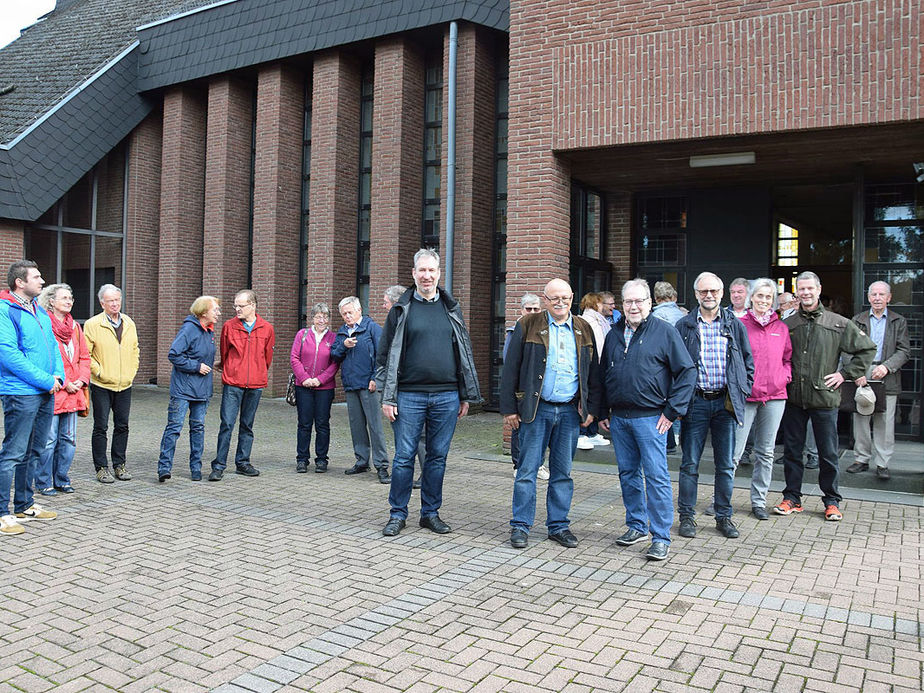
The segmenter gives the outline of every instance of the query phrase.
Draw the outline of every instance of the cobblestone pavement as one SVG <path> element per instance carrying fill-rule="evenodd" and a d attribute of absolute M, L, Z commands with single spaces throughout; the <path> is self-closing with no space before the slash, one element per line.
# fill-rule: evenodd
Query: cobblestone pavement
<path fill-rule="evenodd" d="M 922 690 L 922 523 L 924 508 L 848 499 L 843 523 L 824 523 L 818 498 L 806 498 L 806 513 L 759 522 L 749 516 L 746 490 L 737 489 L 733 498 L 742 538 L 726 541 L 703 516 L 697 539 L 675 538 L 667 563 L 644 561 L 645 544 L 623 549 L 613 543 L 624 521 L 617 475 L 576 470 L 572 526 L 581 546 L 569 551 L 544 538 L 542 507 L 527 550 L 517 552 L 507 545 L 512 478 L 510 465 L 467 455 L 496 445 L 499 417 L 485 413 L 462 422 L 447 468 L 442 517 L 454 526 L 450 535 L 437 536 L 411 522 L 398 538 L 386 539 L 379 533 L 388 516 L 387 491 L 370 473 L 346 478 L 341 471 L 352 464 L 344 408 L 335 406 L 332 465 L 328 474 L 294 474 L 294 411 L 279 400 L 264 401 L 258 414 L 254 463 L 263 473 L 254 480 L 229 473 L 221 483 L 190 482 L 185 462 L 188 446 L 179 445 L 172 480 L 156 483 L 156 448 L 165 419 L 166 393 L 136 387 L 129 452 L 134 481 L 102 486 L 91 475 L 88 420 L 81 420 L 74 495 L 41 500 L 61 515 L 54 522 L 30 522 L 24 535 L 0 538 L 3 589 L 0 604 L 0 691 L 90 690 L 239 691 L 455 691 Z M 206 452 L 214 452 L 218 398 L 209 411 Z"/>

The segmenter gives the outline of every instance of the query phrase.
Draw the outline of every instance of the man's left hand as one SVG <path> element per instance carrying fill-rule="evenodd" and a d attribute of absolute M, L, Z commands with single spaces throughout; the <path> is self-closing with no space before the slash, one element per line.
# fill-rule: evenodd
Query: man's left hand
<path fill-rule="evenodd" d="M 881 364 L 880 364 L 873 367 L 870 375 L 873 380 L 881 380 L 885 378 L 889 373 L 888 368 Z"/>
<path fill-rule="evenodd" d="M 458 416 L 459 420 L 466 415 L 469 410 L 469 402 L 462 402 L 461 401 Z"/>
<path fill-rule="evenodd" d="M 373 393 L 376 392 L 376 384 L 374 380 L 370 380 L 368 387 L 368 391 Z"/>
<path fill-rule="evenodd" d="M 666 417 L 662 413 L 659 417 L 656 426 L 657 430 L 659 434 L 664 434 L 670 429 L 672 425 L 672 421 Z"/>
<path fill-rule="evenodd" d="M 826 387 L 833 389 L 837 389 L 844 381 L 844 376 L 838 371 L 824 376 L 824 380 Z"/>

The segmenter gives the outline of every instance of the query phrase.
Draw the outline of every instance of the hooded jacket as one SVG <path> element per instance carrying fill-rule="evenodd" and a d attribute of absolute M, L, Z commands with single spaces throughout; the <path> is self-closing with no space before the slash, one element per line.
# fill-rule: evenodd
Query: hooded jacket
<path fill-rule="evenodd" d="M 200 373 L 200 365 L 204 363 L 211 367 L 214 362 L 215 351 L 214 334 L 211 329 L 205 329 L 195 315 L 188 315 L 184 320 L 169 350 L 168 358 L 173 365 L 170 386 L 170 397 L 193 401 L 206 401 L 211 398 L 213 390 L 213 372 L 204 375 Z"/>
<path fill-rule="evenodd" d="M 257 389 L 265 388 L 268 382 L 267 373 L 272 363 L 275 341 L 275 334 L 273 326 L 257 314 L 252 330 L 248 332 L 241 319 L 236 317 L 226 321 L 222 327 L 220 339 L 220 349 L 222 380 L 224 384 L 240 388 Z"/>
<path fill-rule="evenodd" d="M 765 402 L 771 400 L 784 400 L 788 397 L 786 387 L 792 376 L 791 368 L 792 348 L 788 327 L 778 317 L 775 312 L 771 312 L 770 322 L 764 327 L 749 311 L 740 319 L 746 328 L 754 362 L 754 381 L 747 402 Z"/>
<path fill-rule="evenodd" d="M 88 319 L 84 326 L 84 333 L 90 355 L 91 379 L 92 384 L 116 392 L 122 391 L 131 387 L 139 366 L 139 343 L 135 324 L 126 314 L 121 314 L 123 328 L 121 341 L 117 338 L 115 330 L 106 317 L 106 313 L 102 312 Z"/>
<path fill-rule="evenodd" d="M 883 343 L 882 354 L 883 358 L 882 363 L 889 371 L 883 380 L 885 395 L 898 395 L 902 391 L 900 368 L 910 359 L 910 345 L 906 318 L 894 311 L 887 309 L 887 320 Z M 870 333 L 870 311 L 865 311 L 854 316 L 853 321 L 867 337 Z"/>
<path fill-rule="evenodd" d="M 49 393 L 55 385 L 55 375 L 63 381 L 65 376 L 64 368 L 49 316 L 46 311 L 33 300 L 34 313 L 22 307 L 9 290 L 0 291 L 0 395 L 32 395 Z"/>

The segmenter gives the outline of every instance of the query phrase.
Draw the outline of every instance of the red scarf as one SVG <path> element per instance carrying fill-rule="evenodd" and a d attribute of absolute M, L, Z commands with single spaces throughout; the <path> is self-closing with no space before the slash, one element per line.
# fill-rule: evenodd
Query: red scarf
<path fill-rule="evenodd" d="M 53 332 L 57 340 L 63 344 L 68 344 L 72 339 L 74 328 L 74 321 L 71 313 L 66 313 L 63 320 L 58 319 L 53 310 L 48 312 L 52 323 Z"/>

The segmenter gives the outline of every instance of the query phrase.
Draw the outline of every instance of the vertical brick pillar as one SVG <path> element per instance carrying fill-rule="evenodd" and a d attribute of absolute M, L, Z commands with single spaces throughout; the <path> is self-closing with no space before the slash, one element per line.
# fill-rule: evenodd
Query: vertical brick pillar
<path fill-rule="evenodd" d="M 207 102 L 204 93 L 191 87 L 170 88 L 164 95 L 159 252 L 157 377 L 160 386 L 169 383 L 171 365 L 166 357 L 171 343 L 192 302 L 202 291 L 205 155 Z"/>
<path fill-rule="evenodd" d="M 490 346 L 491 310 L 493 210 L 494 189 L 495 111 L 495 52 L 492 34 L 476 25 L 463 24 L 459 27 L 457 62 L 455 229 L 453 295 L 460 301 L 471 335 L 477 371 L 483 394 L 489 389 L 491 356 Z M 445 52 L 445 76 L 444 83 L 448 83 L 448 34 L 447 30 Z M 449 126 L 448 108 L 444 112 L 444 143 Z"/>
<path fill-rule="evenodd" d="M 0 267 L 8 269 L 13 262 L 24 259 L 24 224 L 20 221 L 0 219 Z M 44 274 L 47 284 L 52 282 L 47 278 L 54 276 L 54 268 L 39 268 Z M 4 288 L 8 288 L 5 277 L 0 280 Z"/>
<path fill-rule="evenodd" d="M 608 234 L 606 241 L 606 257 L 613 267 L 611 290 L 617 297 L 617 308 L 622 311 L 620 303 L 620 291 L 623 284 L 631 278 L 630 274 L 632 265 L 631 248 L 632 228 L 631 224 L 632 212 L 631 206 L 632 196 L 629 192 L 621 191 L 607 194 L 606 214 Z"/>
<path fill-rule="evenodd" d="M 206 158 L 203 275 L 204 292 L 218 297 L 223 303 L 223 315 L 216 329 L 216 334 L 224 320 L 234 317 L 232 302 L 235 291 L 248 287 L 251 160 L 253 113 L 253 86 L 231 77 L 218 77 L 209 84 L 206 136 Z M 259 309 L 262 314 L 266 305 L 261 301 Z"/>
<path fill-rule="evenodd" d="M 261 68 L 258 78 L 257 96 L 254 206 L 253 227 L 253 287 L 259 297 L 261 314 L 274 325 L 278 345 L 269 377 L 269 394 L 283 394 L 289 371 L 287 352 L 298 326 L 299 310 L 296 285 L 299 267 L 299 243 L 304 105 L 304 74 L 280 63 Z"/>
<path fill-rule="evenodd" d="M 423 183 L 424 60 L 421 54 L 403 36 L 381 41 L 376 45 L 373 126 L 371 245 L 370 314 L 381 325 L 386 316 L 381 308 L 383 291 L 395 283 L 410 285 L 413 255 L 420 248 Z"/>
<path fill-rule="evenodd" d="M 165 354 L 158 350 L 158 300 L 153 300 L 158 291 L 159 268 L 160 216 L 151 212 L 161 205 L 162 148 L 162 114 L 156 110 L 131 132 L 128 143 L 127 201 L 125 238 L 126 250 L 126 285 L 124 289 L 123 309 L 136 323 L 140 347 L 140 364 L 135 384 L 147 383 L 156 376 L 158 363 Z M 95 304 L 95 312 L 100 308 Z"/>
<path fill-rule="evenodd" d="M 360 106 L 360 65 L 355 58 L 339 51 L 332 51 L 316 56 L 313 67 L 312 114 L 311 194 L 307 260 L 308 306 L 318 301 L 330 303 L 333 328 L 341 324 L 336 307 L 340 299 L 355 292 L 358 194 Z"/>

